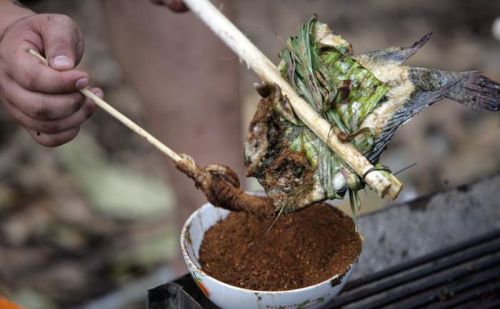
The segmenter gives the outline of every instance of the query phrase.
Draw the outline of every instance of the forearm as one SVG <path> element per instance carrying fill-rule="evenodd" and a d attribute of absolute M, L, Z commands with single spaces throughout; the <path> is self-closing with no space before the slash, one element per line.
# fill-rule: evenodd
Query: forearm
<path fill-rule="evenodd" d="M 5 31 L 12 23 L 21 18 L 34 14 L 34 12 L 30 10 L 19 5 L 16 1 L 6 0 L 0 0 L 0 38 L 2 37 Z"/>

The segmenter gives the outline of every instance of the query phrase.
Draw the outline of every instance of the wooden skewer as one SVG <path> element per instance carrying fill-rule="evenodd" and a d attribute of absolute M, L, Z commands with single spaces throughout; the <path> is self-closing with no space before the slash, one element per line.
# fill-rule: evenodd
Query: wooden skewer
<path fill-rule="evenodd" d="M 228 167 L 217 165 L 210 165 L 204 168 L 199 168 L 190 156 L 183 154 L 179 155 L 161 142 L 145 130 L 93 93 L 87 87 L 79 91 L 85 96 L 91 99 L 100 107 L 130 129 L 144 138 L 151 144 L 174 161 L 178 169 L 195 182 L 197 188 L 203 191 L 207 198 L 213 205 L 235 211 L 243 211 L 261 216 L 261 215 L 268 216 L 274 214 L 274 208 L 270 199 L 253 196 L 246 193 L 239 187 L 239 181 L 237 175 Z M 48 61 L 34 49 L 29 49 L 28 52 L 43 62 L 44 64 L 48 65 Z M 216 172 L 217 176 L 213 176 L 212 171 Z M 223 177 L 224 181 L 218 181 Z"/>
<path fill-rule="evenodd" d="M 365 176 L 365 182 L 381 197 L 388 196 L 394 200 L 402 189 L 402 183 L 393 175 L 385 171 L 374 170 L 374 166 L 355 148 L 350 144 L 341 142 L 334 134 L 329 134 L 331 125 L 325 120 L 308 104 L 297 94 L 293 88 L 281 75 L 273 63 L 230 21 L 208 0 L 184 0 L 185 4 L 217 35 L 264 81 L 278 85 L 283 93 L 288 99 L 296 115 L 324 142 L 350 166 L 361 177 Z"/>
<path fill-rule="evenodd" d="M 147 140 L 151 144 L 174 161 L 176 163 L 186 160 L 184 158 L 175 152 L 141 127 L 128 118 L 102 99 L 93 93 L 87 88 L 79 90 L 83 95 L 91 99 L 97 105 L 130 129 Z M 28 52 L 40 60 L 48 66 L 48 60 L 33 49 L 29 49 Z"/>

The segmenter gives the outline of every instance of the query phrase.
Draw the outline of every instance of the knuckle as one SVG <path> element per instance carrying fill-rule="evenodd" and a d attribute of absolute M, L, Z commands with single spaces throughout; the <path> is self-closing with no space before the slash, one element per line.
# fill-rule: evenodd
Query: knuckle
<path fill-rule="evenodd" d="M 78 94 L 74 95 L 73 94 L 61 99 L 60 103 L 61 109 L 65 109 L 67 116 L 78 112 L 82 106 L 84 102 L 80 96 Z"/>
<path fill-rule="evenodd" d="M 58 72 L 45 71 L 43 77 L 40 79 L 43 79 L 43 85 L 41 85 L 37 88 L 42 88 L 46 91 L 53 93 L 62 93 L 71 88 L 72 84 L 64 75 Z"/>
<path fill-rule="evenodd" d="M 92 116 L 96 109 L 96 106 L 92 103 L 87 103 L 85 107 L 85 119 L 87 119 L 91 116 Z"/>
<path fill-rule="evenodd" d="M 52 78 L 51 82 L 54 88 L 54 89 L 58 89 L 60 93 L 64 92 L 66 88 L 68 88 L 72 87 L 72 85 L 71 81 L 62 74 L 56 73 L 55 73 Z"/>
<path fill-rule="evenodd" d="M 26 89 L 30 90 L 34 90 L 37 88 L 38 84 L 38 75 L 32 72 L 30 74 L 26 74 L 25 79 L 24 77 L 25 85 Z"/>
<path fill-rule="evenodd" d="M 50 122 L 43 122 L 39 124 L 39 131 L 50 134 L 58 133 L 61 129 L 60 123 L 56 121 L 52 121 Z"/>
<path fill-rule="evenodd" d="M 85 103 L 85 99 L 83 95 L 79 93 L 74 93 L 76 94 L 72 94 L 70 100 L 70 105 L 73 109 L 74 113 L 75 112 L 81 108 L 84 104 Z"/>
<path fill-rule="evenodd" d="M 73 25 L 74 23 L 73 19 L 68 16 L 69 15 L 59 14 L 53 14 L 51 19 L 55 22 L 59 24 L 69 25 Z"/>
<path fill-rule="evenodd" d="M 22 126 L 26 128 L 28 128 L 32 127 L 32 124 L 29 118 L 25 117 L 22 117 L 21 114 L 14 111 L 10 109 L 7 109 L 8 112 L 10 116 Z"/>
<path fill-rule="evenodd" d="M 37 102 L 32 104 L 31 107 L 31 116 L 36 119 L 43 119 L 47 118 L 50 113 L 50 110 L 47 103 L 44 101 L 39 101 Z"/>
<path fill-rule="evenodd" d="M 60 52 L 70 53 L 71 51 L 71 38 L 60 36 L 61 37 L 57 37 L 56 40 L 53 41 L 52 48 L 59 51 Z"/>

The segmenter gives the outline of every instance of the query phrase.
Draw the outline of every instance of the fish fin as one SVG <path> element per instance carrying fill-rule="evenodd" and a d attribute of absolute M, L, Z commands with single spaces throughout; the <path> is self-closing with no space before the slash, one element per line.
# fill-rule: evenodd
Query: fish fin
<path fill-rule="evenodd" d="M 398 109 L 385 125 L 375 142 L 373 147 L 367 157 L 372 162 L 377 162 L 380 156 L 383 152 L 399 127 L 411 119 L 424 108 L 431 105 L 436 102 L 446 98 L 456 101 L 469 107 L 476 110 L 500 111 L 500 84 L 485 77 L 476 72 L 455 72 L 436 70 L 421 68 L 411 68 L 409 76 L 414 85 L 416 90 L 406 103 L 402 107 Z"/>
<path fill-rule="evenodd" d="M 422 92 L 415 92 L 404 105 L 397 110 L 391 118 L 387 121 L 378 137 L 375 140 L 374 144 L 366 158 L 373 163 L 377 163 L 380 157 L 387 147 L 387 145 L 393 137 L 397 129 L 402 125 L 406 123 L 410 120 L 424 108 L 431 105 L 436 102 L 442 100 L 444 96 L 442 91 L 426 91 Z"/>
<path fill-rule="evenodd" d="M 500 84 L 481 75 L 478 71 L 462 72 L 458 72 L 438 70 L 422 68 L 411 68 L 409 71 L 409 77 L 418 91 L 441 91 L 445 97 L 463 104 L 473 109 L 480 110 L 496 111 L 500 110 Z"/>
<path fill-rule="evenodd" d="M 461 78 L 451 87 L 445 93 L 445 97 L 456 101 L 476 110 L 499 111 L 500 109 L 500 84 L 480 74 L 479 72 L 474 71 L 472 72 L 463 72 Z"/>
<path fill-rule="evenodd" d="M 387 49 L 368 52 L 363 54 L 359 55 L 359 57 L 368 57 L 372 61 L 376 62 L 380 61 L 383 62 L 388 62 L 397 64 L 401 64 L 408 60 L 412 56 L 423 46 L 427 43 L 432 35 L 432 32 L 429 32 L 411 46 L 409 47 L 391 47 Z"/>

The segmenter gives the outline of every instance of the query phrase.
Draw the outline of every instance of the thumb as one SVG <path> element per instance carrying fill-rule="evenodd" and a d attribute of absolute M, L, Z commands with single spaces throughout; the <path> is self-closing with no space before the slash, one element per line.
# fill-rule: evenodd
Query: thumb
<path fill-rule="evenodd" d="M 63 15 L 47 14 L 41 26 L 40 32 L 44 46 L 45 55 L 48 60 L 50 67 L 61 71 L 73 69 L 79 62 L 83 54 L 83 38 L 79 27 L 72 19 L 67 16 Z"/>

